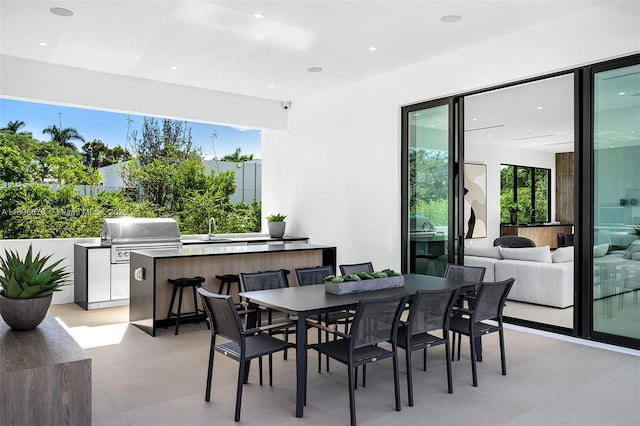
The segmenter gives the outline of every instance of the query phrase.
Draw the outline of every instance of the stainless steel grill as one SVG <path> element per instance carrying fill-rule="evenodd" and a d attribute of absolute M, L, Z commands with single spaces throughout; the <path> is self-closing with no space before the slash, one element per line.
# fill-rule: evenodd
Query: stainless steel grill
<path fill-rule="evenodd" d="M 180 235 L 176 220 L 168 218 L 113 218 L 104 220 L 101 241 L 102 246 L 111 246 L 111 263 L 129 263 L 130 251 L 137 250 L 181 248 Z"/>

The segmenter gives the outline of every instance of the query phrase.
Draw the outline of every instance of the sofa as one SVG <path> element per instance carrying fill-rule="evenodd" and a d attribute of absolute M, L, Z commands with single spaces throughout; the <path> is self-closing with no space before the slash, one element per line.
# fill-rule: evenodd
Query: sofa
<path fill-rule="evenodd" d="M 509 300 L 524 302 L 560 308 L 572 307 L 574 301 L 573 280 L 574 263 L 573 258 L 573 247 L 558 248 L 552 254 L 549 246 L 518 248 L 465 246 L 465 259 L 464 264 L 470 266 L 482 266 L 486 268 L 484 281 L 500 281 L 513 277 L 515 282 L 508 296 Z"/>

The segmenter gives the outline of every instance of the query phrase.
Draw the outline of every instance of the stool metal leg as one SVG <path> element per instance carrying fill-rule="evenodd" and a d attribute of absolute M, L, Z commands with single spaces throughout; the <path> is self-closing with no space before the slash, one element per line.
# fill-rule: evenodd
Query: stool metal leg
<path fill-rule="evenodd" d="M 178 335 L 180 318 L 181 314 L 182 301 L 183 297 L 183 287 L 180 287 L 179 300 L 177 311 L 175 335 Z"/>
<path fill-rule="evenodd" d="M 166 319 L 167 319 L 167 324 L 165 325 L 165 329 L 169 328 L 168 327 L 168 321 L 171 317 L 172 312 L 176 294 L 177 290 L 177 286 L 174 285 L 170 304 L 168 312 Z"/>

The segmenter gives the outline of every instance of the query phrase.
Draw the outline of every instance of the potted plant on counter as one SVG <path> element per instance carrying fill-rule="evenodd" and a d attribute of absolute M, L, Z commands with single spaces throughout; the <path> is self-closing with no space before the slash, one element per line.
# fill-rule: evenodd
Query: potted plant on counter
<path fill-rule="evenodd" d="M 17 252 L 6 249 L 4 257 L 0 259 L 0 314 L 4 320 L 12 329 L 20 331 L 31 330 L 37 327 L 45 317 L 52 300 L 53 292 L 59 291 L 62 286 L 68 285 L 67 279 L 70 274 L 64 267 L 57 268 L 63 259 L 46 266 L 52 255 L 42 256 L 38 253 L 34 258 L 31 244 L 25 257 L 21 258 Z"/>
<path fill-rule="evenodd" d="M 275 214 L 272 214 L 266 217 L 268 221 L 268 227 L 269 233 L 272 238 L 280 238 L 284 235 L 286 224 L 285 220 L 286 216 L 279 213 Z"/>
<path fill-rule="evenodd" d="M 522 211 L 523 207 L 521 204 L 517 203 L 512 203 L 507 206 L 510 214 L 510 223 L 513 225 L 517 224 L 518 220 L 518 212 Z"/>

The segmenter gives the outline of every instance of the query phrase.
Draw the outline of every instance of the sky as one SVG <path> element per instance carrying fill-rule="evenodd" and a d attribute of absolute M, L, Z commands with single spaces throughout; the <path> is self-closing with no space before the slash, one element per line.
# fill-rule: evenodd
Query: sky
<path fill-rule="evenodd" d="M 50 140 L 50 135 L 42 133 L 43 128 L 54 125 L 64 128 L 75 128 L 87 141 L 100 140 L 111 148 L 118 145 L 125 147 L 127 140 L 128 118 L 132 120 L 129 127 L 129 132 L 136 130 L 139 138 L 142 132 L 143 116 L 109 112 L 49 104 L 29 102 L 0 98 L 0 128 L 5 127 L 9 121 L 22 121 L 26 124 L 20 131 L 31 132 L 35 139 L 43 141 Z M 210 159 L 215 156 L 219 158 L 232 153 L 239 147 L 244 155 L 254 154 L 255 159 L 261 158 L 261 131 L 257 129 L 243 129 L 225 126 L 192 122 L 187 122 L 191 129 L 193 146 L 200 146 L 205 159 Z M 80 151 L 83 141 L 72 141 Z M 211 139 L 214 130 L 218 137 Z"/>

